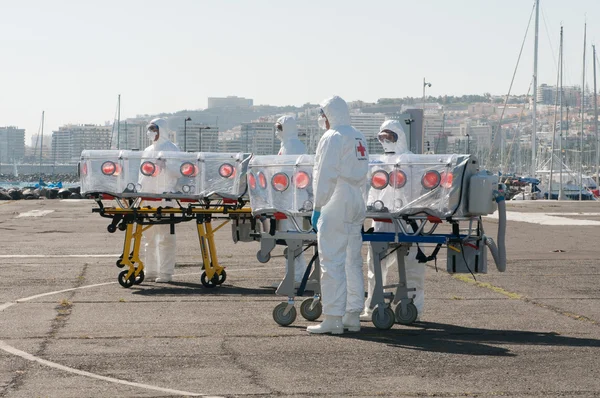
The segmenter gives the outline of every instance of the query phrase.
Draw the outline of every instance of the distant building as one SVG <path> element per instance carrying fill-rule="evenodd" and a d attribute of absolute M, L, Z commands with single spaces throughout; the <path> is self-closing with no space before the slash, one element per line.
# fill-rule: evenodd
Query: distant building
<path fill-rule="evenodd" d="M 483 103 L 478 103 L 474 104 L 468 104 L 468 116 L 489 116 L 498 114 L 497 106 L 495 104 Z"/>
<path fill-rule="evenodd" d="M 187 152 L 218 152 L 219 148 L 219 136 L 218 127 L 213 125 L 209 125 L 191 120 L 186 122 L 183 120 L 177 124 L 175 132 L 175 142 L 182 151 L 187 150 Z"/>
<path fill-rule="evenodd" d="M 267 120 L 247 123 L 242 123 L 240 133 L 241 134 L 240 139 L 242 146 L 244 152 L 250 152 L 256 155 L 270 155 L 278 153 L 280 146 L 280 141 L 275 136 L 274 125 L 275 121 L 265 121 Z"/>
<path fill-rule="evenodd" d="M 556 86 L 549 86 L 546 84 L 542 84 L 537 87 L 536 99 L 537 103 L 551 105 L 549 104 L 554 104 L 554 100 L 556 92 Z"/>
<path fill-rule="evenodd" d="M 235 96 L 229 96 L 224 98 L 220 97 L 208 97 L 208 105 L 207 109 L 218 108 L 249 108 L 253 106 L 253 100 Z"/>
<path fill-rule="evenodd" d="M 33 148 L 38 148 L 43 145 L 43 150 L 45 151 L 50 149 L 51 145 L 52 135 L 43 135 L 43 138 L 41 135 L 37 134 L 31 137 L 31 142 L 30 147 Z"/>
<path fill-rule="evenodd" d="M 112 129 L 112 133 L 113 137 L 111 141 L 114 148 L 132 150 L 132 149 L 143 150 L 151 144 L 151 143 L 146 134 L 148 121 L 142 120 L 137 120 L 129 119 L 120 122 L 118 126 L 114 125 Z M 118 146 L 115 144 L 118 140 Z"/>
<path fill-rule="evenodd" d="M 52 137 L 52 151 L 53 161 L 57 163 L 76 163 L 80 158 L 82 150 L 93 150 L 110 149 L 111 145 L 111 138 L 112 126 L 105 126 L 89 125 L 68 125 L 59 127 L 59 131 L 54 131 Z"/>
<path fill-rule="evenodd" d="M 20 161 L 25 155 L 25 130 L 14 126 L 8 126 L 6 127 L 0 127 L 0 163 L 8 163 L 8 164 Z"/>

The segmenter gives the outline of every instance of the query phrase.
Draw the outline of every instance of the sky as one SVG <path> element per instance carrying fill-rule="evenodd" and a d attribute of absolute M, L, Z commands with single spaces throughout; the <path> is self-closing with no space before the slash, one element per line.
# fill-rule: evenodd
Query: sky
<path fill-rule="evenodd" d="M 348 101 L 359 100 L 374 102 L 380 98 L 422 96 L 424 78 L 432 84 L 426 95 L 507 94 L 535 0 L 295 0 L 105 0 L 101 1 L 63 0 L 0 0 L 0 126 L 15 125 L 26 130 L 27 138 L 40 131 L 41 113 L 45 110 L 45 135 L 67 123 L 103 124 L 116 118 L 117 96 L 121 94 L 121 118 L 207 107 L 207 98 L 234 95 L 254 99 L 254 104 L 295 105 L 318 103 L 335 93 Z M 586 80 L 593 90 L 591 45 L 600 40 L 600 18 L 600 0 L 540 0 L 538 83 L 555 84 L 560 25 L 564 25 L 564 85 L 581 85 L 584 21 L 589 21 L 587 28 Z M 533 75 L 534 27 L 533 17 L 511 93 L 526 94 Z"/>

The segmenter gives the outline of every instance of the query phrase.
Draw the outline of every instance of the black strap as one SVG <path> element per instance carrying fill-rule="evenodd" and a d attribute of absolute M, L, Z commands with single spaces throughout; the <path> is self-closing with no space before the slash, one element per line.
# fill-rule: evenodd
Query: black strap
<path fill-rule="evenodd" d="M 308 279 L 310 275 L 312 268 L 313 265 L 318 258 L 320 254 L 316 253 L 315 254 L 310 261 L 303 276 L 302 281 L 296 293 L 296 296 L 300 297 L 304 294 Z"/>
<path fill-rule="evenodd" d="M 437 255 L 442 246 L 441 244 L 437 244 L 434 250 L 430 256 L 426 256 L 417 243 L 417 252 L 416 259 L 417 259 L 419 263 L 425 263 L 432 260 L 436 260 Z"/>

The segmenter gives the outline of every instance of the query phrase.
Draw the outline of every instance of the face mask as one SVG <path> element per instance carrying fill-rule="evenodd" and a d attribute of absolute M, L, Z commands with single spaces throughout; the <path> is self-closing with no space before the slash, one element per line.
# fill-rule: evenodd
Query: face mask
<path fill-rule="evenodd" d="M 156 138 L 157 134 L 158 133 L 150 130 L 147 130 L 147 135 L 148 139 L 153 143 Z"/>
<path fill-rule="evenodd" d="M 276 137 L 281 141 L 282 139 L 283 131 L 276 128 L 275 133 Z"/>
<path fill-rule="evenodd" d="M 319 117 L 318 122 L 318 126 L 323 130 L 327 130 L 326 124 L 326 120 L 328 120 L 324 117 Z"/>
<path fill-rule="evenodd" d="M 396 147 L 396 143 L 388 140 L 383 140 L 381 143 L 383 147 L 385 153 L 394 153 L 396 152 L 395 147 Z"/>

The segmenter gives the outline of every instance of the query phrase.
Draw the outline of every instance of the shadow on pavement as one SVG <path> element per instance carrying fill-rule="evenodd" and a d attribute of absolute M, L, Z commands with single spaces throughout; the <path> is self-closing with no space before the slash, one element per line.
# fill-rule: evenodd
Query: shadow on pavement
<path fill-rule="evenodd" d="M 380 330 L 371 325 L 366 327 L 363 321 L 360 333 L 345 333 L 340 337 L 386 344 L 393 347 L 435 352 L 468 355 L 499 356 L 517 356 L 507 348 L 500 347 L 504 345 L 534 345 L 580 347 L 600 347 L 600 340 L 583 338 L 565 337 L 553 332 L 547 333 L 543 332 L 487 329 L 463 327 L 455 325 L 427 322 L 418 322 L 410 329 L 396 327 L 389 330 Z"/>
<path fill-rule="evenodd" d="M 246 288 L 230 285 L 226 283 L 222 285 L 212 288 L 205 288 L 200 282 L 196 283 L 182 282 L 174 281 L 166 284 L 158 283 L 145 284 L 132 293 L 135 295 L 147 296 L 168 295 L 182 296 L 195 295 L 268 295 L 273 296 L 273 288 Z"/>

